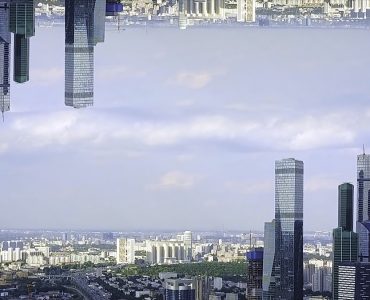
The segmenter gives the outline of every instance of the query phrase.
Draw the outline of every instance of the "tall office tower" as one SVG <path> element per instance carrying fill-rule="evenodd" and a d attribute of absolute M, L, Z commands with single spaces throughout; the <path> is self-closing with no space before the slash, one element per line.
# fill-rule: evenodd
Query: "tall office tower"
<path fill-rule="evenodd" d="M 370 299 L 370 263 L 362 263 L 356 262 L 354 263 L 343 263 L 339 265 L 338 270 L 338 300 L 355 300 L 362 299 L 360 300 Z"/>
<path fill-rule="evenodd" d="M 337 300 L 339 296 L 338 291 L 338 265 L 344 262 L 356 262 L 358 257 L 358 234 L 353 232 L 353 209 L 354 187 L 351 183 L 345 183 L 338 186 L 338 228 L 333 230 L 333 295 L 333 299 Z"/>
<path fill-rule="evenodd" d="M 12 0 L 10 4 L 10 18 L 9 27 L 10 31 L 14 33 L 15 36 L 14 41 L 14 81 L 19 83 L 23 83 L 29 81 L 29 67 L 30 37 L 35 36 L 35 9 L 34 0 Z"/>
<path fill-rule="evenodd" d="M 117 253 L 116 260 L 117 264 L 131 264 L 135 263 L 135 248 L 136 242 L 135 244 L 135 239 L 119 238 L 117 240 Z"/>
<path fill-rule="evenodd" d="M 275 264 L 274 268 L 276 284 L 276 299 L 293 299 L 298 300 L 303 299 L 303 187 L 304 165 L 302 161 L 290 158 L 276 161 L 275 166 L 275 223 Z"/>
<path fill-rule="evenodd" d="M 246 300 L 262 300 L 262 290 L 263 268 L 263 264 L 264 252 L 263 248 L 256 248 L 247 252 L 247 287 Z"/>
<path fill-rule="evenodd" d="M 96 1 L 95 3 L 94 16 L 94 42 L 95 46 L 98 43 L 103 43 L 105 40 L 105 25 L 106 5 L 106 1 Z"/>
<path fill-rule="evenodd" d="M 194 279 L 167 279 L 165 282 L 165 300 L 195 300 L 196 296 L 196 280 Z"/>
<path fill-rule="evenodd" d="M 93 105 L 94 85 L 94 54 L 95 36 L 94 32 L 95 0 L 66 0 L 65 3 L 65 88 L 65 105 L 77 108 L 81 108 Z"/>
<path fill-rule="evenodd" d="M 370 155 L 363 154 L 357 156 L 357 167 L 358 201 L 357 205 L 358 211 L 357 219 L 356 230 L 359 236 L 359 260 L 365 262 L 369 262 L 370 244 Z"/>
<path fill-rule="evenodd" d="M 10 110 L 10 75 L 9 77 L 10 69 L 10 46 L 11 38 L 9 30 L 9 1 L 8 0 L 4 1 L 0 1 L 0 111 L 3 113 Z"/>
<path fill-rule="evenodd" d="M 183 237 L 184 244 L 185 250 L 185 259 L 189 261 L 193 260 L 192 259 L 192 232 L 190 231 L 185 231 Z"/>
<path fill-rule="evenodd" d="M 270 300 L 275 299 L 275 278 L 273 264 L 274 266 L 275 248 L 275 220 L 265 223 L 264 228 L 264 242 L 263 265 L 263 277 L 262 281 L 263 295 L 263 299 Z"/>
<path fill-rule="evenodd" d="M 354 203 L 354 186 L 349 183 L 344 183 L 338 186 L 338 227 L 341 227 L 345 231 L 353 231 L 353 225 Z"/>

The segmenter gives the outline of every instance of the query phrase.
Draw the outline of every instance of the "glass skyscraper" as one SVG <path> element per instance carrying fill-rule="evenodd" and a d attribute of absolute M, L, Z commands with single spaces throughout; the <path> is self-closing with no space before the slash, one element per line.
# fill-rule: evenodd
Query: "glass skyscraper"
<path fill-rule="evenodd" d="M 366 155 L 365 153 L 357 156 L 357 174 L 358 196 L 358 206 L 357 223 L 356 230 L 359 235 L 359 260 L 363 262 L 369 262 L 370 244 L 370 155 Z"/>
<path fill-rule="evenodd" d="M 29 81 L 29 61 L 30 43 L 29 38 L 35 35 L 35 6 L 33 0 L 12 0 L 10 4 L 10 20 L 9 27 L 10 31 L 14 33 L 15 36 L 14 41 L 14 81 L 19 83 L 23 83 Z"/>
<path fill-rule="evenodd" d="M 354 196 L 354 186 L 349 183 L 345 183 L 338 186 L 338 228 L 333 230 L 333 281 L 333 299 L 339 299 L 338 284 L 338 268 L 341 263 L 346 262 L 356 262 L 358 257 L 358 234 L 353 232 Z"/>
<path fill-rule="evenodd" d="M 273 267 L 275 254 L 275 220 L 269 222 L 265 222 L 264 229 L 264 242 L 263 265 L 263 276 L 262 280 L 263 298 L 265 300 L 270 300 L 274 299 L 275 291 L 275 280 Z"/>
<path fill-rule="evenodd" d="M 292 299 L 299 300 L 303 299 L 303 189 L 304 165 L 302 161 L 290 158 L 276 161 L 275 166 L 275 257 L 274 268 L 276 284 L 276 292 L 275 299 Z"/>
<path fill-rule="evenodd" d="M 94 83 L 94 54 L 95 36 L 94 32 L 95 0 L 65 0 L 65 65 L 65 105 L 80 108 L 93 105 Z"/>
<path fill-rule="evenodd" d="M 0 111 L 3 113 L 10 110 L 10 80 L 9 76 L 10 70 L 10 46 L 11 38 L 9 30 L 9 1 L 0 1 Z"/>
<path fill-rule="evenodd" d="M 167 279 L 165 282 L 165 300 L 195 300 L 196 294 L 196 288 L 197 284 L 195 279 Z"/>

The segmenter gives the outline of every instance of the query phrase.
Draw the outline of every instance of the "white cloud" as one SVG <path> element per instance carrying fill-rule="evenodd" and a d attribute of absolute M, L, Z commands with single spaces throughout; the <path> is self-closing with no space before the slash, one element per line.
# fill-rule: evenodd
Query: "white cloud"
<path fill-rule="evenodd" d="M 117 116 L 107 113 L 100 113 L 88 109 L 86 110 L 71 110 L 39 115 L 25 115 L 15 116 L 5 128 L 0 128 L 2 143 L 8 145 L 5 150 L 15 147 L 25 151 L 31 148 L 52 145 L 87 145 L 94 148 L 105 147 L 112 145 L 124 145 L 126 151 L 141 151 L 151 147 L 188 146 L 197 145 L 201 143 L 222 143 L 226 145 L 238 144 L 248 149 L 264 149 L 270 151 L 278 150 L 290 151 L 325 148 L 329 147 L 352 147 L 359 136 L 368 135 L 366 130 L 370 120 L 365 114 L 355 117 L 348 115 L 326 115 L 304 118 L 300 117 L 288 119 L 280 117 L 263 117 L 250 115 L 243 119 L 221 115 L 202 115 L 174 120 L 165 119 L 161 120 L 155 119 L 133 119 L 129 116 L 121 115 Z"/>
<path fill-rule="evenodd" d="M 197 183 L 200 178 L 199 176 L 194 175 L 186 173 L 179 171 L 171 171 L 161 176 L 161 177 L 158 182 L 149 186 L 150 189 L 158 190 L 181 189 L 187 189 L 191 188 Z"/>
<path fill-rule="evenodd" d="M 212 80 L 214 76 L 214 74 L 210 72 L 205 71 L 197 72 L 187 72 L 186 71 L 178 73 L 174 79 L 169 80 L 169 82 L 174 84 L 192 89 L 200 89 L 206 87 Z"/>

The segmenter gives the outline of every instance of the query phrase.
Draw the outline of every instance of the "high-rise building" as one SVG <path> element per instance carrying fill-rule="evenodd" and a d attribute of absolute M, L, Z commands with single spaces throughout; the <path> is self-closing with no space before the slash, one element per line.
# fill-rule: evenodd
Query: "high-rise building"
<path fill-rule="evenodd" d="M 196 300 L 199 300 L 208 299 L 211 289 L 211 281 L 210 277 L 206 276 L 199 276 L 197 277 L 196 278 Z"/>
<path fill-rule="evenodd" d="M 303 188 L 304 166 L 303 162 L 292 158 L 276 161 L 275 166 L 275 261 L 274 266 L 276 289 L 276 299 L 293 299 L 298 300 L 303 299 Z"/>
<path fill-rule="evenodd" d="M 354 188 L 352 184 L 345 183 L 338 186 L 338 228 L 333 230 L 333 281 L 333 299 L 339 299 L 338 288 L 338 266 L 344 262 L 356 262 L 358 257 L 358 234 L 353 232 L 353 208 Z"/>
<path fill-rule="evenodd" d="M 338 266 L 338 300 L 356 300 L 360 299 L 363 300 L 370 299 L 370 263 L 354 262 L 356 263 L 343 263 Z"/>
<path fill-rule="evenodd" d="M 275 296 L 275 280 L 273 268 L 275 253 L 275 220 L 265 223 L 264 228 L 264 242 L 263 265 L 263 277 L 262 281 L 263 293 L 263 299 L 270 300 L 275 299 L 274 294 Z"/>
<path fill-rule="evenodd" d="M 10 31 L 14 33 L 14 81 L 19 83 L 23 83 L 29 81 L 29 66 L 30 44 L 30 37 L 35 36 L 35 7 L 34 0 L 12 0 L 10 3 L 10 18 L 9 27 Z"/>
<path fill-rule="evenodd" d="M 95 36 L 94 28 L 95 28 L 94 18 L 95 14 L 95 4 L 96 0 L 66 0 L 65 3 L 65 105 L 80 108 L 93 105 L 94 85 L 94 49 L 98 36 Z"/>
<path fill-rule="evenodd" d="M 167 279 L 165 282 L 165 300 L 195 300 L 196 296 L 196 280 L 194 279 Z"/>
<path fill-rule="evenodd" d="M 358 210 L 357 219 L 356 230 L 359 235 L 359 260 L 365 262 L 369 262 L 370 244 L 370 155 L 362 154 L 357 156 L 357 164 L 358 204 Z"/>
<path fill-rule="evenodd" d="M 185 231 L 183 237 L 184 244 L 186 253 L 185 252 L 185 256 L 186 260 L 191 261 L 192 259 L 192 232 L 190 231 Z"/>
<path fill-rule="evenodd" d="M 116 258 L 117 264 L 131 264 L 135 263 L 135 239 L 119 238 L 117 240 L 117 251 Z"/>
<path fill-rule="evenodd" d="M 0 1 L 0 111 L 3 113 L 10 110 L 10 75 L 9 77 L 10 69 L 10 46 L 11 38 L 9 30 L 9 0 L 4 1 Z"/>
<path fill-rule="evenodd" d="M 338 186 L 338 227 L 341 227 L 345 231 L 353 231 L 353 225 L 354 203 L 354 186 L 349 183 L 344 183 Z"/>
<path fill-rule="evenodd" d="M 197 18 L 216 19 L 225 19 L 225 0 L 179 0 L 179 16 L 188 16 Z"/>
<path fill-rule="evenodd" d="M 106 1 L 96 1 L 95 3 L 94 16 L 94 42 L 95 46 L 98 43 L 103 43 L 105 40 L 105 25 L 106 5 Z"/>
<path fill-rule="evenodd" d="M 262 288 L 263 268 L 263 264 L 264 252 L 263 248 L 256 248 L 247 252 L 247 287 L 246 300 L 262 300 Z"/>

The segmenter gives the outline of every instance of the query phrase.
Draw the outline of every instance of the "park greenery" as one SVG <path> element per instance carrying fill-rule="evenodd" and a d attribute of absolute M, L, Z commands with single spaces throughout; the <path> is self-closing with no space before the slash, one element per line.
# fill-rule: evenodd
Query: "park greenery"
<path fill-rule="evenodd" d="M 120 274 L 125 277 L 137 275 L 144 276 L 157 277 L 159 273 L 166 272 L 173 272 L 177 273 L 180 277 L 185 276 L 204 276 L 221 277 L 226 280 L 239 281 L 244 281 L 245 279 L 247 270 L 246 263 L 242 261 L 235 262 L 210 262 L 194 263 L 182 264 L 162 265 L 144 266 L 134 265 L 130 265 L 126 266 L 119 270 Z"/>

